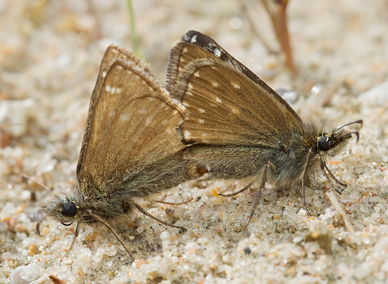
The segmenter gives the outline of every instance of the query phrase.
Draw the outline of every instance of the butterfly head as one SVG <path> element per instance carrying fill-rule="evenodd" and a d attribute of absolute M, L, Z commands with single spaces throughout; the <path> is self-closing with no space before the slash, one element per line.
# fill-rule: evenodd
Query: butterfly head
<path fill-rule="evenodd" d="M 343 128 L 353 124 L 360 124 L 362 127 L 362 119 L 354 122 L 347 124 L 330 132 L 322 132 L 318 134 L 316 147 L 317 151 L 320 155 L 327 156 L 334 156 L 338 154 L 344 148 L 351 138 L 355 135 L 358 143 L 359 137 L 359 131 L 350 131 Z"/>
<path fill-rule="evenodd" d="M 78 187 L 76 185 L 70 190 L 71 194 L 61 197 L 57 197 L 42 207 L 42 210 L 50 217 L 60 222 L 65 226 L 70 226 L 75 221 L 80 221 L 84 219 L 82 212 L 83 204 L 82 198 Z"/>

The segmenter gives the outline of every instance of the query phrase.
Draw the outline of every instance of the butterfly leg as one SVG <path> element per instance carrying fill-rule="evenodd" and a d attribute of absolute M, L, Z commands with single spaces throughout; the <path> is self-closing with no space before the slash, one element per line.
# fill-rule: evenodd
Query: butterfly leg
<path fill-rule="evenodd" d="M 132 255 L 127 247 L 124 243 L 120 236 L 119 236 L 113 228 L 113 227 L 100 217 L 92 212 L 91 210 L 88 210 L 88 213 L 95 219 L 100 222 L 108 228 L 115 236 L 127 252 L 132 259 L 133 261 L 134 259 Z M 78 227 L 80 223 L 77 223 L 77 226 L 74 239 L 72 245 L 70 249 L 71 249 L 75 240 L 76 236 L 78 236 Z"/>
<path fill-rule="evenodd" d="M 69 249 L 70 252 L 74 246 L 76 240 L 79 234 L 79 228 L 80 222 L 77 222 L 76 228 L 75 231 L 74 237 L 72 241 L 71 245 Z"/>
<path fill-rule="evenodd" d="M 305 197 L 305 187 L 307 175 L 307 170 L 310 163 L 312 159 L 313 155 L 312 149 L 311 148 L 308 152 L 307 160 L 303 171 L 302 180 L 302 193 L 303 203 L 303 207 L 306 211 L 309 216 L 311 216 L 311 215 L 307 207 L 307 205 Z"/>
<path fill-rule="evenodd" d="M 188 230 L 187 229 L 183 227 L 170 224 L 161 220 L 157 218 L 145 211 L 142 207 L 135 203 L 134 204 L 134 205 L 140 212 L 154 220 L 159 222 L 167 226 L 174 227 L 172 228 L 177 228 L 184 232 Z"/>
<path fill-rule="evenodd" d="M 39 237 L 41 237 L 40 230 L 40 224 L 46 219 L 47 215 L 46 214 L 43 218 L 36 223 L 36 231 Z"/>
<path fill-rule="evenodd" d="M 335 177 L 333 174 L 321 158 L 320 157 L 321 168 L 323 172 L 324 172 L 326 177 L 329 181 L 334 189 L 335 187 L 331 180 L 330 180 L 329 176 L 337 183 L 345 187 L 347 187 L 347 185 L 346 184 L 341 182 L 337 179 Z M 342 188 L 336 188 L 336 191 L 341 194 L 342 193 L 344 189 Z"/>
<path fill-rule="evenodd" d="M 219 194 L 220 196 L 229 197 L 233 196 L 238 195 L 238 194 L 243 192 L 249 188 L 250 188 L 250 186 L 254 183 L 252 182 L 249 183 L 241 189 L 237 191 L 230 194 Z"/>
<path fill-rule="evenodd" d="M 74 238 L 73 239 L 71 245 L 69 249 L 65 254 L 65 256 L 63 256 L 60 260 L 61 263 L 66 256 L 67 258 L 70 251 L 71 251 L 74 246 L 76 240 L 79 234 L 79 226 L 80 222 L 78 222 L 76 226 Z"/>
<path fill-rule="evenodd" d="M 154 202 L 161 203 L 161 204 L 174 205 L 183 205 L 188 203 L 194 200 L 192 199 L 194 198 L 191 198 L 185 201 L 179 202 L 169 202 L 161 200 L 154 200 Z"/>
<path fill-rule="evenodd" d="M 266 167 L 264 167 L 264 170 L 261 176 L 261 180 L 257 193 L 256 192 L 254 203 L 251 211 L 249 215 L 248 216 L 248 225 L 254 214 L 254 212 L 258 204 L 258 203 L 262 196 L 262 190 L 264 189 L 266 181 L 267 181 L 268 168 L 271 167 L 271 169 L 273 165 L 269 160 Z"/>

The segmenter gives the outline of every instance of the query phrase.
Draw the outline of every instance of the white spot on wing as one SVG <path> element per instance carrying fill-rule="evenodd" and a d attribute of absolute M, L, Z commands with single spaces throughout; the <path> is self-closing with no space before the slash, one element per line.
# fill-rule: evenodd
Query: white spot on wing
<path fill-rule="evenodd" d="M 203 113 L 207 112 L 203 109 L 198 109 L 199 112 Z"/>
<path fill-rule="evenodd" d="M 219 57 L 223 54 L 222 53 L 217 47 L 215 50 L 214 48 L 214 54 L 218 57 Z"/>
<path fill-rule="evenodd" d="M 173 129 L 169 128 L 165 130 L 167 134 L 171 134 L 172 130 Z"/>
<path fill-rule="evenodd" d="M 107 92 L 110 92 L 111 88 L 108 84 L 107 86 L 106 84 L 105 89 Z"/>
<path fill-rule="evenodd" d="M 120 93 L 121 92 L 121 88 L 116 88 L 115 91 L 116 93 Z"/>
<path fill-rule="evenodd" d="M 237 108 L 233 107 L 231 107 L 231 112 L 234 114 L 239 114 L 240 112 Z"/>
<path fill-rule="evenodd" d="M 107 73 L 108 72 L 103 71 L 105 72 L 102 72 L 102 77 L 105 78 Z"/>
<path fill-rule="evenodd" d="M 190 139 L 191 133 L 188 131 L 184 131 L 185 140 L 186 139 Z"/>
<path fill-rule="evenodd" d="M 193 96 L 192 92 L 188 92 L 190 91 L 186 92 L 187 95 L 192 96 Z"/>
<path fill-rule="evenodd" d="M 193 87 L 191 83 L 189 83 L 188 86 L 189 89 L 192 89 Z"/>
<path fill-rule="evenodd" d="M 232 86 L 237 89 L 240 89 L 240 85 L 236 83 L 232 82 L 231 81 Z"/>
<path fill-rule="evenodd" d="M 183 51 L 183 53 L 189 52 L 188 51 L 187 47 L 184 47 L 182 51 Z"/>
<path fill-rule="evenodd" d="M 183 106 L 188 107 L 189 107 L 189 104 L 185 101 L 186 102 L 182 102 Z"/>
<path fill-rule="evenodd" d="M 145 126 L 149 126 L 151 122 L 151 118 L 148 117 L 145 122 Z"/>
<path fill-rule="evenodd" d="M 120 118 L 122 121 L 128 121 L 129 119 L 129 118 L 128 114 L 125 114 L 125 113 L 121 115 Z"/>
<path fill-rule="evenodd" d="M 222 100 L 220 98 L 216 97 L 216 102 L 218 103 L 222 103 Z"/>
<path fill-rule="evenodd" d="M 212 82 L 212 86 L 214 87 L 218 87 L 220 85 L 216 82 Z"/>
<path fill-rule="evenodd" d="M 197 40 L 197 35 L 195 35 L 191 38 L 190 42 L 192 43 L 195 43 Z"/>
<path fill-rule="evenodd" d="M 199 72 L 195 72 L 194 75 L 196 77 L 200 77 Z"/>

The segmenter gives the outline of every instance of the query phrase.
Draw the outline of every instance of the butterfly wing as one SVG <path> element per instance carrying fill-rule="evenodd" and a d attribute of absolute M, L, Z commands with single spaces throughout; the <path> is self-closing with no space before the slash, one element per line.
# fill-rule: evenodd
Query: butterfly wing
<path fill-rule="evenodd" d="M 171 51 L 168 72 L 168 88 L 172 96 L 181 101 L 188 111 L 188 115 L 180 127 L 184 142 L 194 142 L 209 145 L 236 145 L 270 147 L 281 147 L 291 143 L 292 135 L 303 135 L 302 121 L 286 102 L 267 85 L 244 66 L 219 47 L 215 49 L 215 54 L 200 46 L 185 42 L 178 42 Z M 196 37 L 196 43 L 200 42 Z"/>
<path fill-rule="evenodd" d="M 274 99 L 279 101 L 288 111 L 292 113 L 296 120 L 298 120 L 301 125 L 302 121 L 296 112 L 289 106 L 287 102 L 255 74 L 244 65 L 232 56 L 215 41 L 212 38 L 197 31 L 191 30 L 182 35 L 181 42 L 177 43 L 173 48 L 170 53 L 169 63 L 167 73 L 167 84 L 166 88 L 170 93 L 172 88 L 175 84 L 179 73 L 187 63 L 197 59 L 206 58 L 218 59 L 221 61 L 226 63 L 239 72 L 241 72 L 267 92 Z M 193 45 L 197 46 L 199 48 L 195 48 Z M 185 52 L 186 50 L 190 50 L 190 52 Z"/>
<path fill-rule="evenodd" d="M 77 168 L 77 177 L 84 194 L 97 195 L 98 189 L 101 195 L 106 195 L 118 188 L 142 170 L 179 151 L 184 148 L 175 130 L 181 122 L 183 109 L 169 98 L 167 94 L 159 86 L 146 65 L 129 51 L 110 47 L 103 58 L 97 82 L 91 100 L 83 144 Z"/>
<path fill-rule="evenodd" d="M 132 61 L 136 65 L 143 66 L 143 71 L 148 74 L 152 75 L 149 67 L 141 62 L 141 60 L 134 56 L 133 53 L 123 48 L 114 45 L 110 45 L 106 50 L 103 57 L 102 61 L 100 65 L 99 73 L 97 79 L 91 98 L 90 103 L 86 126 L 84 133 L 82 145 L 78 163 L 77 168 L 77 173 L 80 171 L 85 159 L 86 149 L 88 145 L 89 138 L 91 131 L 90 125 L 93 118 L 93 114 L 95 107 L 96 102 L 97 104 L 97 99 L 101 93 L 101 90 L 103 86 L 104 79 L 106 76 L 107 72 L 114 62 L 119 59 L 122 59 L 126 61 Z"/>
<path fill-rule="evenodd" d="M 187 109 L 188 114 L 180 127 L 184 141 L 191 143 L 195 142 L 210 145 L 228 145 L 257 146 L 271 148 L 279 148 L 288 144 L 295 133 L 302 133 L 301 125 L 293 116 L 279 101 L 272 98 L 265 90 L 241 73 L 232 68 L 228 64 L 208 58 L 189 62 L 180 74 L 172 92 L 173 96 L 180 100 Z"/>

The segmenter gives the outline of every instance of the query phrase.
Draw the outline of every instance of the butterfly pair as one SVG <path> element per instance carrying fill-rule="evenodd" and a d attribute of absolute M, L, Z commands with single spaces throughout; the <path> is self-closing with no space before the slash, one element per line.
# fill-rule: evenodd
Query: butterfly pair
<path fill-rule="evenodd" d="M 130 254 L 129 250 L 114 229 L 116 225 L 127 221 L 127 217 L 135 208 L 147 214 L 136 202 L 208 172 L 211 178 L 237 178 L 250 177 L 262 187 L 268 182 L 277 187 L 284 187 L 298 182 L 302 182 L 303 194 L 306 177 L 316 165 L 320 165 L 326 176 L 337 181 L 326 165 L 326 158 L 336 154 L 344 147 L 354 133 L 358 139 L 358 132 L 347 131 L 343 127 L 327 132 L 319 130 L 312 124 L 304 124 L 292 108 L 274 91 L 246 67 L 231 56 L 211 38 L 195 31 L 188 31 L 171 51 L 167 75 L 167 92 L 158 85 L 148 66 L 129 51 L 115 46 L 109 46 L 103 58 L 95 87 L 91 99 L 87 123 L 76 173 L 78 182 L 67 196 L 57 198 L 43 207 L 45 212 L 65 225 L 77 222 L 73 246 L 81 223 L 101 223 L 111 230 Z"/>

